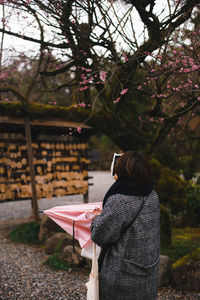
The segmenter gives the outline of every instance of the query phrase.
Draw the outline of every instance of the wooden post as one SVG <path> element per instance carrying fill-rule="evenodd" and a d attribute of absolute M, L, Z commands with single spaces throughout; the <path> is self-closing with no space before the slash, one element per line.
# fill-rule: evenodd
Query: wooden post
<path fill-rule="evenodd" d="M 30 171 L 31 182 L 32 192 L 32 213 L 35 220 L 35 221 L 39 221 L 38 208 L 37 195 L 36 188 L 35 175 L 35 171 L 33 161 L 32 141 L 31 134 L 30 125 L 30 121 L 28 115 L 25 119 L 25 123 L 26 139 L 27 144 L 28 160 Z"/>
<path fill-rule="evenodd" d="M 83 197 L 84 203 L 88 203 L 89 198 L 88 195 L 88 190 L 84 195 L 83 193 Z"/>

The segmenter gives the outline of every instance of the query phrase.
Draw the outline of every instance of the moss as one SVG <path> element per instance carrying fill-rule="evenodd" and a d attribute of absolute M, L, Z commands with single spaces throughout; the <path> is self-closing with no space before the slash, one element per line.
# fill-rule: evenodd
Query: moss
<path fill-rule="evenodd" d="M 192 228 L 189 227 L 185 228 L 172 228 L 172 242 L 171 246 L 163 246 L 161 243 L 161 253 L 169 256 L 172 262 L 172 263 L 187 255 L 193 251 L 200 247 L 200 229 L 198 228 Z"/>
<path fill-rule="evenodd" d="M 198 262 L 200 262 L 200 247 L 198 248 L 192 252 L 179 259 L 175 262 L 173 263 L 172 268 L 182 267 L 191 263 L 195 261 Z"/>
<path fill-rule="evenodd" d="M 0 115 L 3 116 L 9 116 L 14 118 L 17 117 L 24 117 L 24 115 L 29 115 L 30 118 L 41 119 L 51 119 L 55 118 L 60 119 L 71 121 L 83 121 L 87 117 L 89 113 L 88 109 L 83 109 L 80 107 L 75 107 L 72 105 L 68 107 L 56 106 L 47 105 L 39 103 L 33 103 L 29 102 L 28 104 L 23 104 L 19 102 L 13 102 L 11 103 L 0 103 Z"/>

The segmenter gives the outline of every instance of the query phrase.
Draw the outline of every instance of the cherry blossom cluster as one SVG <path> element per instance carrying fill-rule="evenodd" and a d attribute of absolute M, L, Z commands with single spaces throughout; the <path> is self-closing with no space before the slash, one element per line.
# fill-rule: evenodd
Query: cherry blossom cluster
<path fill-rule="evenodd" d="M 57 102 L 55 101 L 49 101 L 48 104 L 51 105 L 57 105 Z"/>
<path fill-rule="evenodd" d="M 191 92 L 198 94 L 200 89 L 198 82 L 198 78 L 197 73 L 200 69 L 200 63 L 198 60 L 197 55 L 198 41 L 193 46 L 189 46 L 183 45 L 174 49 L 169 46 L 170 49 L 165 56 L 160 54 L 159 55 L 147 53 L 152 59 L 148 66 L 146 79 L 140 84 L 137 87 L 138 90 L 144 92 L 146 91 L 151 92 L 150 98 L 154 99 L 159 99 L 164 100 L 164 98 L 168 98 L 172 97 L 176 93 L 187 92 Z M 161 84 L 161 83 L 165 75 L 168 80 Z M 179 105 L 184 108 L 184 101 L 180 101 Z M 191 55 L 186 55 L 187 51 L 191 51 Z M 197 35 L 197 32 L 193 32 L 193 35 Z M 198 101 L 199 101 L 199 96 L 196 96 Z M 192 51 L 194 51 L 194 56 Z M 194 59 L 195 56 L 197 59 Z"/>
<path fill-rule="evenodd" d="M 83 67 L 79 67 L 83 73 L 81 73 L 81 81 L 78 83 L 80 84 L 79 91 L 83 91 L 87 89 L 92 85 L 90 84 L 94 85 L 105 84 L 106 82 L 107 73 L 106 71 L 94 72 L 93 73 L 92 69 Z"/>
<path fill-rule="evenodd" d="M 69 131 L 69 133 L 67 134 L 72 135 L 76 133 L 80 133 L 78 134 L 82 133 L 82 128 L 81 127 L 71 128 L 70 126 Z"/>
<path fill-rule="evenodd" d="M 7 79 L 9 75 L 8 72 L 2 72 L 0 75 L 0 80 L 6 80 Z"/>
<path fill-rule="evenodd" d="M 121 99 L 121 96 L 122 96 L 126 94 L 128 92 L 128 88 L 124 89 L 120 92 L 120 95 L 122 95 L 116 98 L 113 102 L 114 103 L 118 103 Z"/>
<path fill-rule="evenodd" d="M 76 109 L 78 106 L 84 108 L 89 107 L 92 105 L 88 104 L 83 103 L 85 102 L 80 102 L 80 103 L 73 105 Z"/>
<path fill-rule="evenodd" d="M 89 88 L 90 88 L 91 85 L 97 85 L 99 84 L 104 85 L 107 83 L 109 83 L 109 80 L 105 80 L 107 79 L 108 72 L 104 70 L 102 70 L 98 72 L 92 71 L 92 69 L 83 67 L 80 67 L 81 71 L 83 71 L 83 73 L 81 73 L 81 81 L 78 83 L 80 84 L 79 91 L 83 91 Z M 124 88 L 126 89 L 122 89 L 120 93 L 120 96 L 116 98 L 113 102 L 114 103 L 116 103 L 120 101 L 122 96 L 128 92 L 128 88 Z M 128 61 L 128 58 L 127 59 Z"/>

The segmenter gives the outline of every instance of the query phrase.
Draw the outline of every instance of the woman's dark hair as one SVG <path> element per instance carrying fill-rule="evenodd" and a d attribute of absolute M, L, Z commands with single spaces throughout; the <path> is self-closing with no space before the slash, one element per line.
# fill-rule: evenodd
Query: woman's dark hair
<path fill-rule="evenodd" d="M 126 179 L 132 187 L 141 189 L 149 186 L 152 185 L 152 169 L 150 164 L 148 160 L 142 153 L 133 151 L 128 151 L 124 153 L 117 159 L 115 168 L 115 172 L 117 175 L 119 179 Z"/>

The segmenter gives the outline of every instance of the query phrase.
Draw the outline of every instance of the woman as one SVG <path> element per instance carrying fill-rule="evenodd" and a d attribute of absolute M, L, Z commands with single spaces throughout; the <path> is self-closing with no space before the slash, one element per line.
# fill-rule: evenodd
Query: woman
<path fill-rule="evenodd" d="M 160 253 L 160 208 L 158 196 L 152 186 L 152 174 L 151 167 L 147 159 L 140 152 L 127 151 L 117 160 L 115 170 L 117 180 L 108 191 L 104 198 L 102 213 L 94 218 L 91 225 L 92 239 L 95 243 L 102 247 L 100 258 L 102 260 L 102 252 L 104 257 L 100 267 L 100 300 L 156 300 L 158 283 L 158 273 Z"/>

